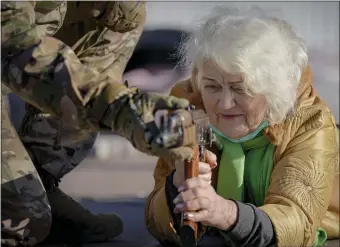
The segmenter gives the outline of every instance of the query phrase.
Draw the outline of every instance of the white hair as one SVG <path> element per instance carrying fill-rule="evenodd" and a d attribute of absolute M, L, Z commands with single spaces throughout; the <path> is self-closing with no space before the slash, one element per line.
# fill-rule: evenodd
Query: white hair
<path fill-rule="evenodd" d="M 263 12 L 258 9 L 252 9 L 242 13 L 240 9 L 219 6 L 211 12 L 210 16 L 187 38 L 183 40 L 179 50 L 182 65 L 189 69 L 193 67 L 200 68 L 204 61 L 211 60 L 217 63 L 219 67 L 229 73 L 239 73 L 243 76 L 247 91 L 251 94 L 263 95 L 266 99 L 268 104 L 266 119 L 272 123 L 277 123 L 282 121 L 294 108 L 297 96 L 297 90 L 302 74 L 308 63 L 307 48 L 302 38 L 298 36 L 289 24 L 282 20 L 275 18 L 266 16 Z M 197 86 L 200 91 L 200 85 Z"/>

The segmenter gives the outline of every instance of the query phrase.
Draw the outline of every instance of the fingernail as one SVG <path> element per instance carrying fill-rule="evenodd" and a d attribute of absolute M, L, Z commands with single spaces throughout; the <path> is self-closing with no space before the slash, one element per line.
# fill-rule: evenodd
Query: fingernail
<path fill-rule="evenodd" d="M 184 213 L 184 218 L 187 218 L 185 219 L 189 218 L 193 218 L 194 217 L 192 213 Z"/>
<path fill-rule="evenodd" d="M 178 209 L 183 209 L 184 208 L 184 204 L 180 203 L 181 204 L 177 204 L 176 207 Z"/>
<path fill-rule="evenodd" d="M 173 201 L 174 204 L 177 204 L 179 201 L 179 197 L 177 196 Z"/>
<path fill-rule="evenodd" d="M 184 186 L 180 186 L 178 189 L 178 192 L 180 192 L 184 191 Z"/>

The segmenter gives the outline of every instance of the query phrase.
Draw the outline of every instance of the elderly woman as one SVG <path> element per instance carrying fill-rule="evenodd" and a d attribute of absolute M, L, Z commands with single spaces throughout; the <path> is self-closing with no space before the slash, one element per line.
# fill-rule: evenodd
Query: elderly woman
<path fill-rule="evenodd" d="M 184 42 L 182 48 L 183 59 L 193 69 L 191 78 L 176 85 L 171 94 L 189 99 L 196 107 L 204 109 L 209 118 L 214 132 L 222 145 L 212 147 L 207 153 L 206 162 L 199 162 L 199 177 L 184 180 L 183 161 L 160 158 L 154 171 L 155 187 L 148 199 L 145 216 L 148 231 L 162 244 L 179 244 L 180 213 L 183 212 L 186 219 L 199 223 L 199 239 L 206 234 L 214 233 L 233 246 L 311 246 L 322 245 L 327 239 L 339 237 L 338 167 L 339 163 L 338 155 L 339 151 L 337 131 L 334 119 L 330 110 L 324 101 L 320 99 L 313 88 L 311 71 L 308 65 L 308 57 L 305 43 L 286 22 L 259 14 L 250 13 L 243 15 L 236 11 L 220 8 L 198 28 L 197 32 Z"/>

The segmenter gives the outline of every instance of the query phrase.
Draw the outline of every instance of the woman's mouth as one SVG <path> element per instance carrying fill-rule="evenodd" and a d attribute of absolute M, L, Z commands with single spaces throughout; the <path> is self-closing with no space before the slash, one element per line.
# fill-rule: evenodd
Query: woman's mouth
<path fill-rule="evenodd" d="M 228 120 L 232 120 L 237 118 L 243 115 L 241 114 L 220 114 L 220 116 L 224 119 Z"/>

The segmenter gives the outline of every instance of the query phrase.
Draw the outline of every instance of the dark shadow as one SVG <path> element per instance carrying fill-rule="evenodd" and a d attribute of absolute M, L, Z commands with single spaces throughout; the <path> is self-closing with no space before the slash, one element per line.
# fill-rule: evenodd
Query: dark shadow
<path fill-rule="evenodd" d="M 177 56 L 175 56 L 176 51 L 177 52 L 179 45 L 183 38 L 187 37 L 189 33 L 181 30 L 161 29 L 156 30 L 145 30 L 142 34 L 138 43 L 131 58 L 128 63 L 126 68 L 125 73 L 134 69 L 147 67 L 150 65 L 159 65 L 174 68 L 179 61 Z"/>

